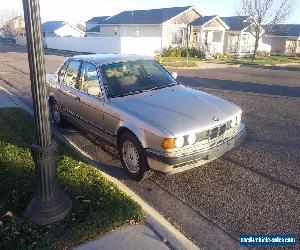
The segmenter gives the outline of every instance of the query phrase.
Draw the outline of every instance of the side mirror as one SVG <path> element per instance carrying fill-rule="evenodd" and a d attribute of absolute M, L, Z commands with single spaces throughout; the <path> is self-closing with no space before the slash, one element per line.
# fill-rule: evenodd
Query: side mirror
<path fill-rule="evenodd" d="M 94 96 L 98 96 L 100 93 L 100 87 L 96 86 L 91 86 L 87 88 L 87 93 L 90 95 Z"/>
<path fill-rule="evenodd" d="M 177 79 L 177 72 L 172 72 L 172 77 L 175 79 Z"/>

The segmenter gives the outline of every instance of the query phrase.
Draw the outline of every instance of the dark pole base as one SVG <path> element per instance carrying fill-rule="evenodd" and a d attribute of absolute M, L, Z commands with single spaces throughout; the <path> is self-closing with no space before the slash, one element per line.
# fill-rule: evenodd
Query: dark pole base
<path fill-rule="evenodd" d="M 33 222 L 40 225 L 44 225 L 53 223 L 62 220 L 69 212 L 71 208 L 72 204 L 71 200 L 65 193 L 61 192 L 61 194 L 52 201 L 44 202 L 42 202 L 42 198 L 38 196 L 34 196 L 27 208 L 26 213 L 27 217 Z"/>
<path fill-rule="evenodd" d="M 33 159 L 35 163 L 37 184 L 36 187 L 36 193 L 27 208 L 26 213 L 30 220 L 37 224 L 43 225 L 53 223 L 58 221 L 64 218 L 69 212 L 71 208 L 72 203 L 70 198 L 63 192 L 56 180 L 56 167 L 57 145 L 55 141 L 52 141 L 51 145 L 47 146 L 42 146 L 32 145 L 32 153 Z"/>

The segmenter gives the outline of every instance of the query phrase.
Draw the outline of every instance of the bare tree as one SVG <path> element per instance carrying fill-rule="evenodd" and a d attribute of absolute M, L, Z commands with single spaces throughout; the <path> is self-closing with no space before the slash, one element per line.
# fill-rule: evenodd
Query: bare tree
<path fill-rule="evenodd" d="M 0 10 L 0 31 L 4 33 L 5 35 L 10 37 L 14 37 L 20 33 L 24 33 L 25 28 L 23 18 L 22 18 L 18 21 L 22 23 L 17 23 L 17 25 L 13 25 L 16 24 L 13 22 L 14 18 L 21 17 L 23 17 L 23 14 L 20 12 L 13 9 L 9 9 L 11 10 Z"/>
<path fill-rule="evenodd" d="M 246 15 L 251 17 L 246 20 L 249 24 L 249 30 L 251 34 L 255 37 L 255 43 L 252 61 L 254 61 L 256 56 L 257 50 L 259 45 L 259 41 L 263 34 L 262 25 L 264 25 L 270 29 L 276 24 L 284 22 L 291 14 L 292 10 L 293 0 L 240 0 L 240 5 L 237 11 L 238 15 Z"/>
<path fill-rule="evenodd" d="M 82 31 L 84 31 L 85 33 L 86 29 L 85 25 L 81 24 L 83 23 L 78 23 L 77 22 L 76 27 Z"/>

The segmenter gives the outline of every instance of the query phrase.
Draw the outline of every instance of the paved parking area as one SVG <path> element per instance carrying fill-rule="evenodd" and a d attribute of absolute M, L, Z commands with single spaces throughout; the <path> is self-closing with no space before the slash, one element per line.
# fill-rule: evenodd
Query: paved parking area
<path fill-rule="evenodd" d="M 62 130 L 63 134 L 104 165 L 104 169 L 123 181 L 138 193 L 197 244 L 208 249 L 239 249 L 238 236 L 242 233 L 267 233 L 296 234 L 300 236 L 300 102 L 300 66 L 293 65 L 281 67 L 250 67 L 196 70 L 177 70 L 179 76 L 178 80 L 183 84 L 227 99 L 242 107 L 244 111 L 243 119 L 247 126 L 248 132 L 244 145 L 221 158 L 204 166 L 182 173 L 171 176 L 163 176 L 155 173 L 149 180 L 138 183 L 129 180 L 120 167 L 120 162 L 114 155 L 103 151 L 103 145 L 87 138 L 81 133 L 71 128 Z M 17 89 L 22 99 L 29 105 L 31 104 L 27 57 L 23 48 L 0 47 L 0 84 L 4 86 L 10 85 Z M 46 69 L 53 72 L 62 61 L 64 57 L 55 55 L 46 55 Z"/>

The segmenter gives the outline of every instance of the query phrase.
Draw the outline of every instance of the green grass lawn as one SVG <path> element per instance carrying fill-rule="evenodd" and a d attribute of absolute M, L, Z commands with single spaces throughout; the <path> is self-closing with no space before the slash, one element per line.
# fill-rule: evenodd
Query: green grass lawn
<path fill-rule="evenodd" d="M 30 222 L 24 215 L 26 208 L 34 193 L 35 185 L 34 165 L 31 157 L 30 148 L 34 135 L 32 117 L 20 109 L 14 108 L 0 109 L 0 249 L 67 249 L 100 235 L 124 224 L 134 223 L 143 221 L 144 215 L 141 207 L 114 185 L 104 178 L 99 170 L 80 161 L 69 148 L 59 141 L 58 174 L 61 185 L 65 191 L 71 197 L 73 202 L 70 214 L 60 222 L 45 226 L 37 226 Z"/>
<path fill-rule="evenodd" d="M 191 57 L 190 56 L 188 60 L 184 57 L 161 57 L 160 61 L 161 65 L 169 67 L 195 67 L 199 66 L 204 63 L 214 63 L 236 65 L 274 65 L 272 66 L 283 64 L 295 63 L 299 63 L 300 65 L 300 57 L 292 56 L 272 55 L 270 56 L 257 56 L 254 62 L 253 63 L 251 58 L 236 58 L 226 60 L 222 59 L 217 60 L 211 59 L 203 59 Z"/>
<path fill-rule="evenodd" d="M 196 67 L 198 66 L 197 62 L 201 62 L 202 60 L 199 58 L 189 57 L 188 59 L 185 57 L 161 57 L 160 62 L 161 65 L 169 67 Z"/>
<path fill-rule="evenodd" d="M 300 65 L 300 57 L 291 56 L 271 55 L 272 56 L 267 56 L 265 57 L 261 56 L 257 56 L 254 62 L 253 60 L 253 63 L 251 58 L 241 58 L 225 60 L 220 60 L 219 62 L 223 63 L 232 64 L 251 65 L 276 65 L 292 63 L 299 63 Z"/>

